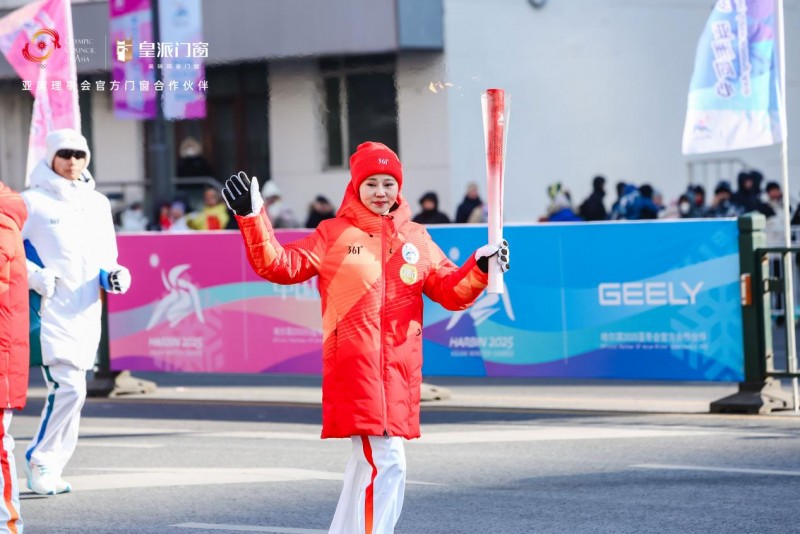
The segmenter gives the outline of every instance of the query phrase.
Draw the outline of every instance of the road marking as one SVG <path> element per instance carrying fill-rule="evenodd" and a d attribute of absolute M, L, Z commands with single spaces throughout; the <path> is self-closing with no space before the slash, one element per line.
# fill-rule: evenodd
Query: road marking
<path fill-rule="evenodd" d="M 290 432 L 266 431 L 231 431 L 229 432 L 207 432 L 199 433 L 198 435 L 211 438 L 238 439 L 264 439 L 287 440 L 316 441 L 320 443 L 321 439 L 319 432 L 309 433 Z"/>
<path fill-rule="evenodd" d="M 750 433 L 697 427 L 646 427 L 638 426 L 616 427 L 568 426 L 546 425 L 522 427 L 492 426 L 476 426 L 474 430 L 451 430 L 436 426 L 432 431 L 426 430 L 421 439 L 408 442 L 415 444 L 473 444 L 488 443 L 591 440 L 604 439 L 623 439 L 730 435 L 735 436 L 780 436 L 781 434 Z M 229 432 L 206 432 L 195 434 L 203 437 L 225 439 L 250 439 L 305 441 L 312 442 L 321 440 L 318 433 L 307 432 L 263 431 L 233 431 Z"/>
<path fill-rule="evenodd" d="M 268 527 L 241 525 L 215 524 L 196 523 L 182 523 L 169 526 L 174 527 L 192 529 L 217 530 L 248 532 L 255 532 L 281 534 L 327 534 L 327 530 L 272 527 Z"/>
<path fill-rule="evenodd" d="M 162 448 L 166 445 L 161 444 L 139 443 L 122 443 L 102 441 L 88 440 L 79 440 L 77 446 L 80 448 L 88 447 L 107 448 L 120 448 L 143 449 L 151 449 Z"/>
<path fill-rule="evenodd" d="M 157 428 L 110 426 L 97 426 L 81 425 L 79 432 L 80 437 L 95 436 L 110 436 L 165 435 L 183 434 L 192 432 L 192 430 L 165 428 Z"/>
<path fill-rule="evenodd" d="M 72 483 L 73 491 L 85 491 L 161 487 L 170 487 L 208 485 L 210 480 L 213 485 L 230 484 L 265 483 L 307 481 L 318 480 L 343 481 L 343 473 L 291 468 L 124 468 L 110 468 L 81 468 L 79 472 L 94 471 L 101 471 L 97 474 L 76 474 L 65 477 Z M 440 486 L 444 484 L 412 481 L 407 481 L 407 484 L 431 486 Z M 26 481 L 21 479 L 19 487 L 26 487 Z"/>
<path fill-rule="evenodd" d="M 484 429 L 475 431 L 427 432 L 418 440 L 418 444 L 452 444 L 514 442 L 531 442 L 564 440 L 568 441 L 579 440 L 614 439 L 646 438 L 661 437 L 679 437 L 717 435 L 717 431 L 688 429 L 684 430 L 641 428 L 613 428 L 554 426 L 541 426 L 521 429 Z"/>
<path fill-rule="evenodd" d="M 758 475 L 771 475 L 800 477 L 800 471 L 761 469 L 726 467 L 695 466 L 679 465 L 651 464 L 637 464 L 629 467 L 640 469 L 667 470 L 701 471 L 706 472 L 734 473 Z"/>

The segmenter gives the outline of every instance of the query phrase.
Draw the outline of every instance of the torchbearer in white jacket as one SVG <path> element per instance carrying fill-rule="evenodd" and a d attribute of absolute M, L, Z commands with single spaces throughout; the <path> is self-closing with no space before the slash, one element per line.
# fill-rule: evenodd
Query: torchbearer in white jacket
<path fill-rule="evenodd" d="M 41 327 L 42 368 L 48 389 L 48 395 L 38 428 L 26 452 L 26 464 L 29 489 L 43 495 L 69 492 L 72 488 L 60 475 L 73 453 L 77 442 L 80 414 L 86 395 L 86 371 L 94 365 L 101 333 L 101 288 L 114 293 L 126 293 L 132 280 L 129 271 L 117 263 L 117 248 L 110 204 L 107 198 L 95 190 L 95 183 L 87 168 L 91 155 L 86 139 L 75 130 L 61 129 L 50 133 L 46 138 L 47 154 L 31 174 L 30 188 L 22 193 L 29 215 L 22 231 L 28 253 L 28 286 L 42 296 Z M 30 261 L 37 256 L 39 261 Z"/>

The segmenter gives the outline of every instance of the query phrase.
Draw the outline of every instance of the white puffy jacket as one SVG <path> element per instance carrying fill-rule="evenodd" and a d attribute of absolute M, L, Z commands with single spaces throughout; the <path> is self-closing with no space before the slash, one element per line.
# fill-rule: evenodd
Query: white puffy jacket
<path fill-rule="evenodd" d="M 22 238 L 30 241 L 46 268 L 53 270 L 58 278 L 54 295 L 49 298 L 43 298 L 41 312 L 41 339 L 43 363 L 48 366 L 59 362 L 68 363 L 82 370 L 90 369 L 94 363 L 101 333 L 100 269 L 110 272 L 118 269 L 116 240 L 109 200 L 95 189 L 95 183 L 88 171 L 84 171 L 82 179 L 71 181 L 57 174 L 42 160 L 31 174 L 30 188 L 22 193 L 28 210 L 28 218 L 22 229 Z"/>

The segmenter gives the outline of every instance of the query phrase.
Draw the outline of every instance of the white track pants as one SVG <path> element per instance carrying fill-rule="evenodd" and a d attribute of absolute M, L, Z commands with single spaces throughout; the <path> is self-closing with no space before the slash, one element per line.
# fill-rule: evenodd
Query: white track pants
<path fill-rule="evenodd" d="M 60 475 L 63 469 L 74 453 L 77 442 L 81 410 L 86 397 L 86 372 L 67 364 L 61 363 L 42 367 L 48 390 L 48 394 L 37 431 L 26 452 L 26 460 L 32 464 L 45 466 Z"/>
<path fill-rule="evenodd" d="M 0 430 L 2 434 L 2 451 L 0 451 L 0 476 L 3 501 L 0 505 L 0 533 L 22 534 L 23 530 L 23 522 L 20 515 L 19 494 L 19 488 L 13 452 L 14 446 L 14 439 L 8 432 L 12 417 L 12 409 L 4 409 L 3 414 L 3 421 Z"/>
<path fill-rule="evenodd" d="M 402 438 L 396 437 L 387 438 L 378 436 L 351 436 L 353 449 L 345 471 L 343 488 L 328 534 L 392 534 L 401 513 L 404 497 L 406 474 L 406 464 Z"/>

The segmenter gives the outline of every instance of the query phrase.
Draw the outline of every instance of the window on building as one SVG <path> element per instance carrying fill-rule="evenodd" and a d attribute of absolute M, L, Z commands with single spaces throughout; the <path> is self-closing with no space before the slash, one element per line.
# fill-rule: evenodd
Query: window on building
<path fill-rule="evenodd" d="M 178 162 L 178 175 L 187 173 L 181 173 L 180 156 L 181 146 L 189 137 L 201 142 L 203 156 L 208 166 L 201 173 L 199 166 L 194 169 L 195 173 L 212 176 L 221 182 L 242 169 L 251 176 L 257 176 L 262 184 L 269 176 L 268 96 L 266 63 L 206 66 L 206 77 L 209 85 L 206 97 L 207 115 L 203 120 L 176 121 L 174 125 L 176 155 Z"/>
<path fill-rule="evenodd" d="M 323 94 L 323 116 L 327 145 L 327 165 L 331 167 L 346 167 L 349 155 L 364 141 L 379 141 L 398 151 L 398 119 L 397 96 L 395 81 L 395 56 L 382 56 L 328 58 L 320 60 Z"/>

